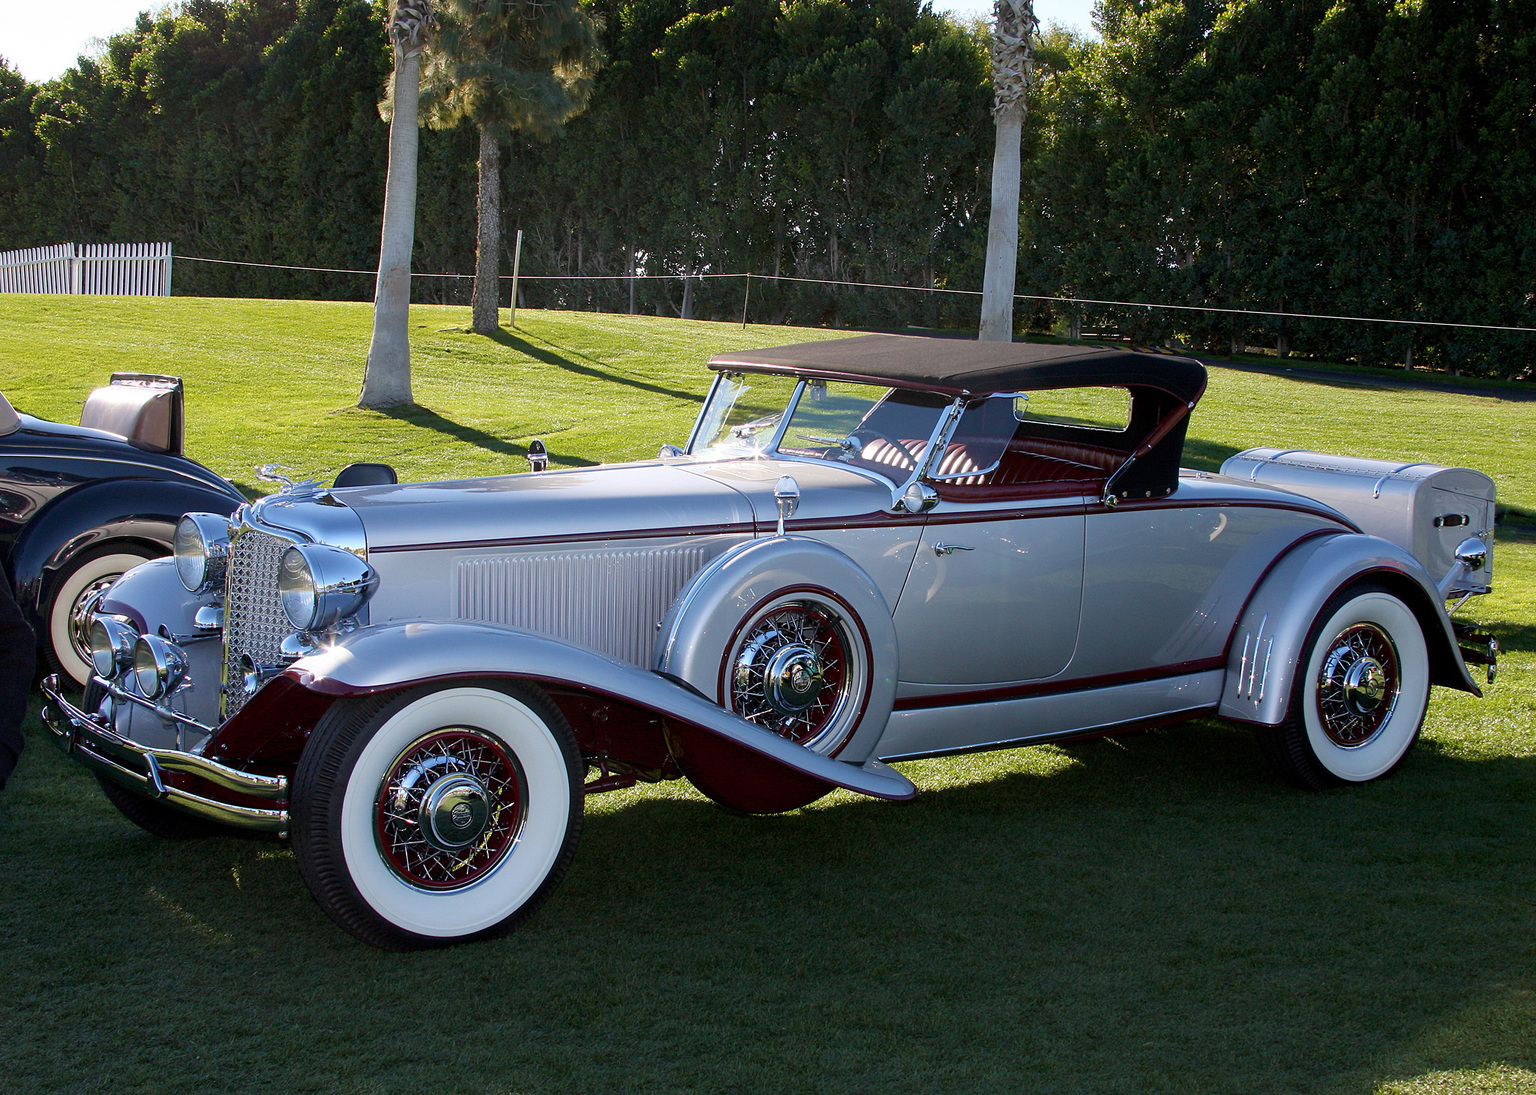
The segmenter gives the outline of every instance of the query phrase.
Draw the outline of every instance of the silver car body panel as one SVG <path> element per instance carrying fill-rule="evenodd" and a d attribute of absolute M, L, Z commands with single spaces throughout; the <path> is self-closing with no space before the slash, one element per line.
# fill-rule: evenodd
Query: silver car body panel
<path fill-rule="evenodd" d="M 1419 614 L 1432 655 L 1438 645 L 1452 653 L 1449 662 L 1459 674 L 1458 686 L 1474 694 L 1481 694 L 1461 660 L 1451 623 L 1428 572 L 1406 549 L 1377 537 L 1348 533 L 1315 537 L 1295 547 L 1270 570 L 1250 600 L 1232 638 L 1219 714 L 1236 720 L 1276 726 L 1285 718 L 1302 649 L 1312 624 L 1329 598 L 1354 580 L 1374 574 L 1394 575 L 1417 583 L 1437 622 L 1425 621 L 1423 611 Z"/>
<path fill-rule="evenodd" d="M 931 514 L 895 614 L 902 645 L 900 676 L 903 694 L 1051 678 L 1065 670 L 1074 657 L 1081 616 L 1085 509 L 1087 498 L 1081 496 L 979 504 L 941 501 Z"/>
<path fill-rule="evenodd" d="M 487 676 L 514 677 L 564 685 L 617 698 L 714 733 L 769 759 L 832 784 L 877 797 L 900 800 L 914 797 L 915 789 L 907 778 L 875 761 L 857 765 L 824 757 L 743 719 L 662 676 L 547 637 L 480 624 L 423 622 L 412 624 L 370 627 L 345 636 L 322 652 L 296 661 L 286 674 L 308 689 L 328 695 L 365 695 L 415 684 Z"/>
<path fill-rule="evenodd" d="M 1041 742 L 1057 738 L 1090 735 L 1158 719 L 1192 716 L 1211 711 L 1220 699 L 1225 673 L 1215 670 L 1117 684 L 1085 683 L 1081 689 L 930 707 L 905 707 L 894 712 L 874 752 L 883 760 L 890 761 Z"/>

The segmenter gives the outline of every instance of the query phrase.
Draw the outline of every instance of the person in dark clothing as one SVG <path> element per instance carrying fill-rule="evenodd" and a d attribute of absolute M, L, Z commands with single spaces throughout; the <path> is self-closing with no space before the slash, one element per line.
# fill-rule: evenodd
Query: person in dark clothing
<path fill-rule="evenodd" d="M 35 665 L 35 636 L 20 612 L 8 577 L 0 568 L 0 790 L 4 787 L 15 768 L 24 744 L 20 725 L 26 716 Z"/>

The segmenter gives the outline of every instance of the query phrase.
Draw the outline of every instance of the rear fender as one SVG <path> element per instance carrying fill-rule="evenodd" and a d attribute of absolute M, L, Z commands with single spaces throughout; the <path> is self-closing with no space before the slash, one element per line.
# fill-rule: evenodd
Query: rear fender
<path fill-rule="evenodd" d="M 1218 713 L 1225 717 L 1251 723 L 1277 725 L 1284 720 L 1306 637 L 1322 608 L 1336 592 L 1358 581 L 1374 581 L 1388 588 L 1415 613 L 1430 651 L 1431 682 L 1480 695 L 1463 661 L 1448 616 L 1431 577 L 1407 550 L 1377 537 L 1360 534 L 1339 534 L 1308 539 L 1283 556 L 1260 583 L 1233 633 L 1228 649 L 1227 676 Z"/>
<path fill-rule="evenodd" d="M 318 695 L 332 697 L 370 695 L 433 682 L 483 678 L 523 679 L 611 698 L 738 745 L 768 763 L 874 797 L 899 800 L 915 797 L 915 788 L 903 775 L 875 760 L 860 766 L 820 755 L 732 714 L 680 684 L 650 671 L 611 660 L 586 649 L 543 636 L 484 624 L 453 622 L 424 622 L 367 627 L 347 636 L 320 653 L 298 660 L 283 673 L 285 678 Z"/>

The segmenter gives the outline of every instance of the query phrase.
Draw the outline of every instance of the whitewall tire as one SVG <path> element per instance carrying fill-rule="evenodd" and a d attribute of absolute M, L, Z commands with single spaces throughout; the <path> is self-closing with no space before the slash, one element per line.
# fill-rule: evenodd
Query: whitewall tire
<path fill-rule="evenodd" d="M 327 913 L 360 939 L 387 949 L 411 949 L 500 935 L 526 918 L 556 888 L 574 853 L 582 812 L 581 760 L 568 724 L 549 698 L 534 686 L 486 682 L 428 686 L 389 696 L 339 700 L 324 716 L 307 743 L 294 780 L 293 846 L 303 878 Z"/>
<path fill-rule="evenodd" d="M 1302 652 L 1286 720 L 1267 734 L 1268 750 L 1284 774 L 1304 787 L 1315 789 L 1366 782 L 1388 775 L 1399 766 L 1418 737 L 1426 713 L 1430 684 L 1428 647 L 1418 620 L 1405 603 L 1384 587 L 1367 585 L 1351 587 L 1334 596 L 1317 616 Z"/>

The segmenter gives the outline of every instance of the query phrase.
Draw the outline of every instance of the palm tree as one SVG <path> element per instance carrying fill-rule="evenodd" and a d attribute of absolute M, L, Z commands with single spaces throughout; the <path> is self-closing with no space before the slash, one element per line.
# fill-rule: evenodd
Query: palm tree
<path fill-rule="evenodd" d="M 1025 95 L 1034 71 L 1033 37 L 1038 28 L 1031 0 L 994 0 L 995 23 L 990 43 L 994 88 L 993 114 L 996 132 L 989 227 L 979 335 L 980 340 L 1011 341 L 1013 333 L 1013 299 L 1018 248 L 1018 218 L 1020 187 L 1020 145 L 1026 109 Z"/>
<path fill-rule="evenodd" d="M 518 130 L 546 140 L 557 134 L 561 125 L 586 105 L 601 56 L 592 19 L 576 0 L 443 0 L 438 34 L 424 76 L 423 111 L 434 128 L 449 128 L 467 120 L 479 131 L 476 268 L 472 301 L 472 330 L 487 335 L 498 330 L 499 262 L 502 243 L 500 208 L 500 152 Z"/>
<path fill-rule="evenodd" d="M 431 30 L 433 15 L 430 0 L 397 0 L 389 22 L 389 36 L 393 45 L 394 67 L 389 97 L 379 107 L 389 121 L 389 147 L 379 265 L 377 274 L 373 331 L 358 406 L 368 408 L 380 408 L 412 403 L 408 325 L 417 182 L 417 138 L 421 56 Z"/>

